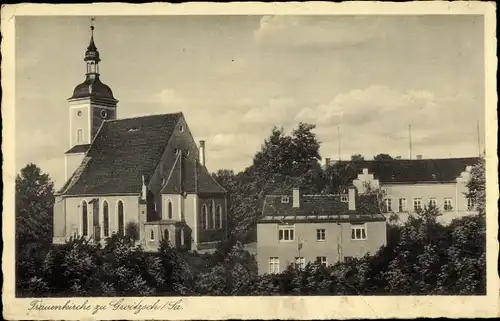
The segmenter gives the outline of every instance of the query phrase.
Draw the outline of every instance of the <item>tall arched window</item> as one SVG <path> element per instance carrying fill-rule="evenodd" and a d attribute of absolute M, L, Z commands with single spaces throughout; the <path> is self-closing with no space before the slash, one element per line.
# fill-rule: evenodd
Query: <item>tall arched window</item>
<path fill-rule="evenodd" d="M 170 240 L 170 236 L 169 231 L 170 230 L 166 229 L 164 231 L 164 238 L 167 242 L 168 241 Z"/>
<path fill-rule="evenodd" d="M 208 229 L 213 229 L 214 227 L 215 205 L 215 201 L 212 200 L 210 204 L 209 218 L 208 221 Z"/>
<path fill-rule="evenodd" d="M 168 219 L 172 219 L 173 215 L 172 203 L 169 199 L 167 202 L 167 211 Z"/>
<path fill-rule="evenodd" d="M 124 234 L 124 212 L 123 203 L 122 201 L 118 201 L 117 210 L 118 208 L 118 235 L 123 236 Z"/>
<path fill-rule="evenodd" d="M 206 204 L 205 203 L 202 207 L 202 229 L 207 229 L 208 227 L 208 212 Z"/>
<path fill-rule="evenodd" d="M 181 228 L 180 231 L 180 244 L 182 247 L 185 243 L 185 240 L 184 229 Z"/>
<path fill-rule="evenodd" d="M 150 240 L 154 240 L 154 231 L 153 228 L 150 232 Z"/>
<path fill-rule="evenodd" d="M 82 234 L 83 236 L 87 236 L 88 234 L 88 220 L 87 205 L 86 201 L 83 201 L 82 204 Z"/>
<path fill-rule="evenodd" d="M 215 222 L 215 228 L 218 229 L 222 228 L 222 209 L 221 205 L 217 205 L 216 207 Z"/>
<path fill-rule="evenodd" d="M 105 201 L 103 203 L 103 225 L 104 237 L 108 237 L 109 235 L 109 208 L 108 203 L 109 202 Z"/>

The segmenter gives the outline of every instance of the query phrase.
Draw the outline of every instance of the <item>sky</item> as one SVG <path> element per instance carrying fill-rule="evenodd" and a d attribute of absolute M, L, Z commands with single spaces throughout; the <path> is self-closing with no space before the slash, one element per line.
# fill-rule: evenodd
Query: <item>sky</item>
<path fill-rule="evenodd" d="M 253 157 L 275 125 L 289 132 L 301 121 L 316 124 L 315 132 L 321 144 L 320 153 L 323 158 L 346 159 L 355 154 L 362 154 L 367 160 L 380 153 L 409 158 L 408 125 L 412 127 L 412 155 L 434 158 L 478 156 L 477 124 L 479 120 L 481 145 L 484 141 L 485 98 L 484 93 L 484 41 L 482 16 L 463 15 L 389 16 L 241 16 L 101 16 L 96 18 L 94 38 L 101 56 L 100 71 L 102 81 L 110 86 L 118 102 L 118 118 L 183 111 L 195 140 L 206 140 L 206 163 L 209 170 L 228 169 L 239 171 L 252 164 Z M 64 152 L 69 149 L 69 105 L 67 101 L 75 87 L 85 79 L 85 65 L 83 58 L 90 36 L 90 17 L 63 16 L 16 17 L 16 86 L 15 90 L 16 172 L 29 163 L 35 163 L 51 176 L 57 187 L 64 183 Z"/>

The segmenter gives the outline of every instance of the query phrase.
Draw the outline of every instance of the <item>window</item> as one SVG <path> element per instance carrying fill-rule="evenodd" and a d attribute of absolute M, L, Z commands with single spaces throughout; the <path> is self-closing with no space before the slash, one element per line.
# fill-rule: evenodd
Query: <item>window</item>
<path fill-rule="evenodd" d="M 205 203 L 202 207 L 202 229 L 205 230 L 207 229 L 208 225 L 208 212 L 206 204 Z"/>
<path fill-rule="evenodd" d="M 393 212 L 392 211 L 392 199 L 388 198 L 384 199 L 384 206 L 387 213 Z"/>
<path fill-rule="evenodd" d="M 469 196 L 468 198 L 467 196 L 467 206 L 468 210 L 470 210 L 474 209 L 475 203 L 474 205 L 474 200 L 473 198 Z"/>
<path fill-rule="evenodd" d="M 221 205 L 217 205 L 216 209 L 215 220 L 215 228 L 218 229 L 222 228 L 222 209 Z"/>
<path fill-rule="evenodd" d="M 103 119 L 104 117 L 104 120 L 107 116 L 108 115 L 106 110 L 101 110 L 101 115 Z"/>
<path fill-rule="evenodd" d="M 108 202 L 106 201 L 104 201 L 103 206 L 103 227 L 104 237 L 108 237 L 109 235 L 109 209 Z"/>
<path fill-rule="evenodd" d="M 322 264 L 322 265 L 327 266 L 327 257 L 325 256 L 319 256 L 316 258 L 316 262 Z"/>
<path fill-rule="evenodd" d="M 287 196 L 282 196 L 281 199 L 281 203 L 289 203 L 289 197 Z"/>
<path fill-rule="evenodd" d="M 150 230 L 150 240 L 153 241 L 155 239 L 154 230 Z"/>
<path fill-rule="evenodd" d="M 80 109 L 77 113 L 78 116 L 81 116 L 82 115 L 82 111 Z"/>
<path fill-rule="evenodd" d="M 279 258 L 277 257 L 269 257 L 269 273 L 272 274 L 276 274 L 280 272 L 279 263 Z"/>
<path fill-rule="evenodd" d="M 208 229 L 214 229 L 215 213 L 215 202 L 213 199 L 210 204 L 209 214 L 208 223 Z"/>
<path fill-rule="evenodd" d="M 167 202 L 167 215 L 168 219 L 172 219 L 173 215 L 172 203 L 169 199 Z"/>
<path fill-rule="evenodd" d="M 422 210 L 422 199 L 420 198 L 415 198 L 413 202 L 414 204 L 414 211 L 418 211 Z"/>
<path fill-rule="evenodd" d="M 182 132 L 184 131 L 184 126 L 182 125 L 179 126 L 179 131 Z"/>
<path fill-rule="evenodd" d="M 305 267 L 305 261 L 304 257 L 295 257 L 295 264 L 298 269 L 304 269 Z"/>
<path fill-rule="evenodd" d="M 326 237 L 326 233 L 325 229 L 318 229 L 316 230 L 317 232 L 317 241 L 325 241 Z"/>
<path fill-rule="evenodd" d="M 77 132 L 77 143 L 82 143 L 83 141 L 83 129 L 78 129 Z"/>
<path fill-rule="evenodd" d="M 365 224 L 351 224 L 351 239 L 354 240 L 365 240 L 367 239 L 366 226 Z"/>
<path fill-rule="evenodd" d="M 124 234 L 124 212 L 123 203 L 122 201 L 118 201 L 117 207 L 118 209 L 118 235 L 123 236 Z"/>
<path fill-rule="evenodd" d="M 407 203 L 405 198 L 400 198 L 399 201 L 399 212 L 406 212 L 407 210 Z"/>
<path fill-rule="evenodd" d="M 279 241 L 293 241 L 294 239 L 294 226 L 290 226 L 284 225 L 286 226 L 279 226 L 278 229 L 279 229 L 278 236 Z"/>
<path fill-rule="evenodd" d="M 353 257 L 349 256 L 345 256 L 344 258 L 344 262 L 346 262 L 347 263 L 352 261 L 353 259 Z"/>
<path fill-rule="evenodd" d="M 181 228 L 180 231 L 180 245 L 183 246 L 184 246 L 185 242 L 184 229 Z"/>
<path fill-rule="evenodd" d="M 444 210 L 447 211 L 451 211 L 453 207 L 452 206 L 452 199 L 450 198 L 445 198 L 444 201 Z"/>
<path fill-rule="evenodd" d="M 437 207 L 437 200 L 434 198 L 430 198 L 429 201 L 429 206 L 436 207 Z"/>
<path fill-rule="evenodd" d="M 348 195 L 344 194 L 342 194 L 341 197 L 341 202 L 348 202 Z"/>
<path fill-rule="evenodd" d="M 87 204 L 84 200 L 82 203 L 82 234 L 83 236 L 87 236 L 88 234 L 88 217 L 87 208 Z"/>
<path fill-rule="evenodd" d="M 170 239 L 170 234 L 168 229 L 165 229 L 164 232 L 164 240 L 169 241 Z"/>

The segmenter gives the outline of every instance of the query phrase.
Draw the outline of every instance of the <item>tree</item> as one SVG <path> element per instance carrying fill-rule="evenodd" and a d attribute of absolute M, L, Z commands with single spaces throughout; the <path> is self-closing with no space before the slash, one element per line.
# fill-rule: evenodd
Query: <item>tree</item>
<path fill-rule="evenodd" d="M 48 174 L 42 172 L 40 168 L 33 164 L 29 164 L 22 169 L 15 179 L 16 185 L 15 189 L 16 191 L 15 199 L 16 203 L 16 241 L 18 248 L 31 242 L 42 242 L 49 245 L 52 241 L 52 214 L 54 202 L 54 185 Z"/>
<path fill-rule="evenodd" d="M 140 237 L 139 227 L 137 223 L 130 221 L 132 222 L 128 222 L 125 227 L 125 235 L 135 241 L 138 241 Z"/>
<path fill-rule="evenodd" d="M 374 160 L 376 161 L 389 160 L 393 160 L 393 158 L 388 154 L 381 153 L 379 154 L 375 156 L 374 155 Z"/>
<path fill-rule="evenodd" d="M 351 156 L 351 161 L 363 161 L 364 159 L 364 157 L 360 154 L 355 154 Z"/>
<path fill-rule="evenodd" d="M 466 196 L 472 199 L 479 214 L 484 215 L 485 214 L 486 198 L 485 190 L 486 186 L 485 171 L 485 160 L 482 158 L 480 158 L 477 164 L 472 168 L 469 181 L 467 184 L 468 189 L 468 193 L 466 193 Z"/>

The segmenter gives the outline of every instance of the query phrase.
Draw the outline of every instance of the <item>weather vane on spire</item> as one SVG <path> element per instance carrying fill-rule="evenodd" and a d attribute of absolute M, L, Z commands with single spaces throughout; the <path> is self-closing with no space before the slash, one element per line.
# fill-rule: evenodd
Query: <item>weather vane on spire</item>
<path fill-rule="evenodd" d="M 95 17 L 91 17 L 91 24 L 90 28 L 93 35 L 94 25 Z"/>

